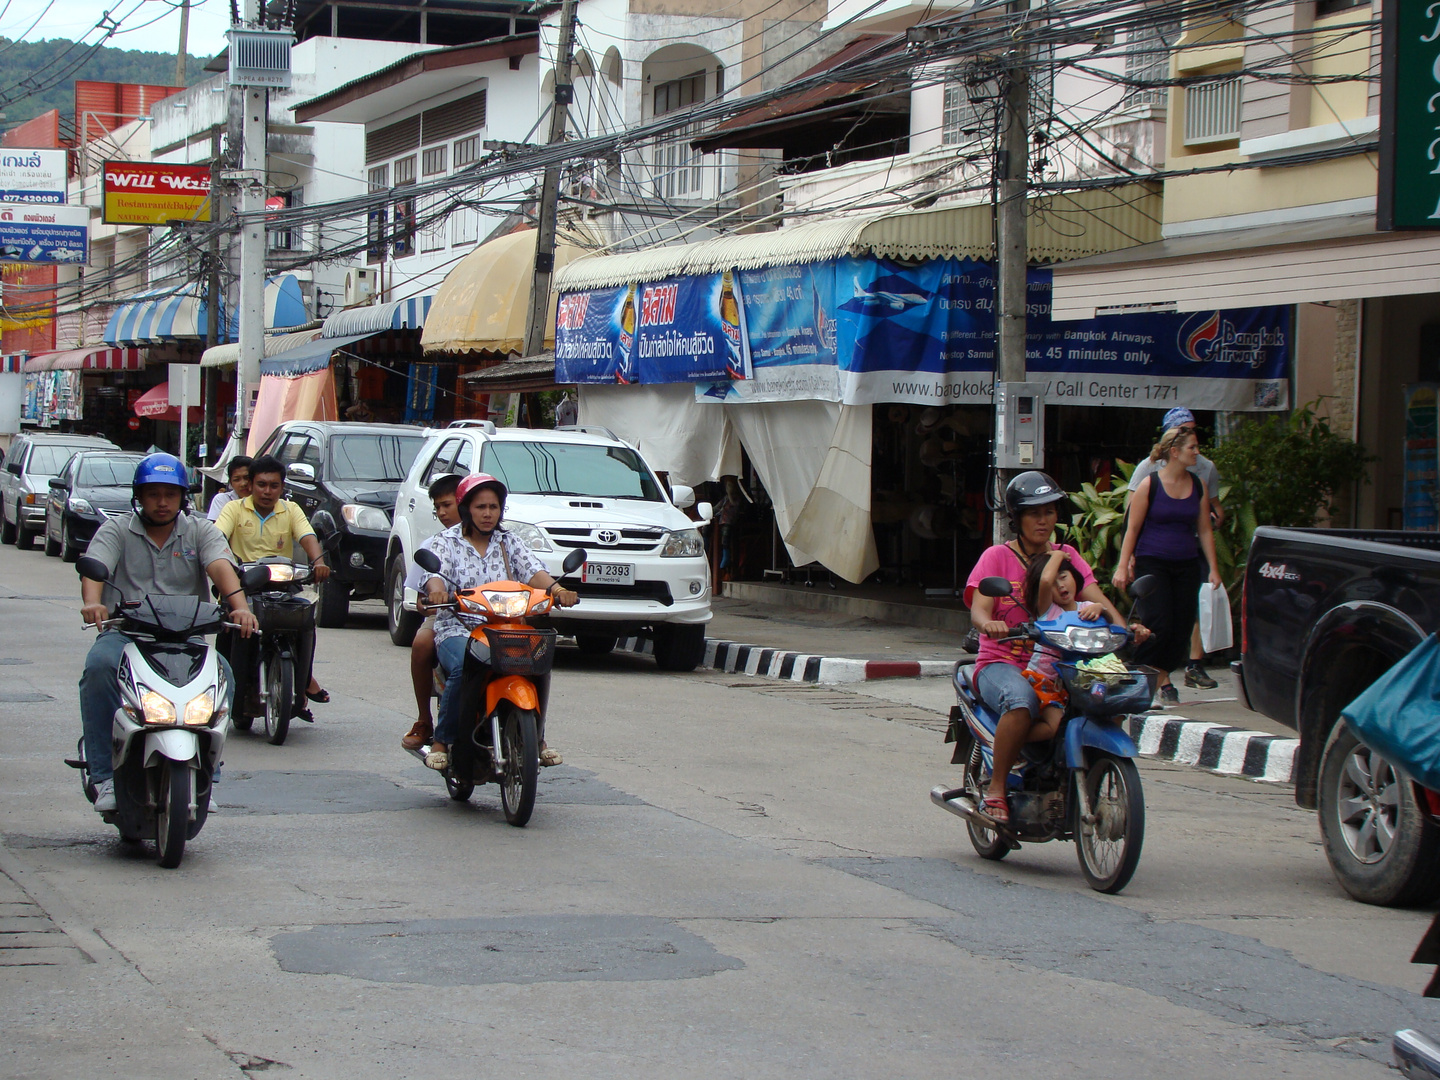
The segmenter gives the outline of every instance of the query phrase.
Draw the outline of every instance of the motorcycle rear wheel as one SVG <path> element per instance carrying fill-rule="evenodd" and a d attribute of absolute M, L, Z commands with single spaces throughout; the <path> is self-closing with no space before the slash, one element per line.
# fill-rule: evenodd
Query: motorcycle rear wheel
<path fill-rule="evenodd" d="M 276 745 L 283 744 L 288 734 L 290 719 L 294 709 L 294 661 L 287 656 L 271 656 L 262 663 L 262 671 L 266 689 L 263 718 L 264 732 L 269 743 Z"/>
<path fill-rule="evenodd" d="M 189 827 L 189 807 L 191 800 L 191 770 L 188 766 L 166 759 L 161 762 L 156 814 L 156 844 L 159 866 L 168 869 L 177 868 L 182 861 Z"/>
<path fill-rule="evenodd" d="M 538 787 L 539 749 L 537 716 L 535 711 L 518 709 L 506 706 L 501 722 L 502 753 L 506 762 L 500 780 L 502 805 L 507 821 L 513 826 L 524 826 L 531 817 Z"/>
<path fill-rule="evenodd" d="M 1118 893 L 1128 884 L 1138 865 L 1144 836 L 1144 801 L 1139 772 L 1133 761 L 1094 751 L 1095 756 L 1089 767 L 1074 774 L 1076 784 L 1083 783 L 1095 819 L 1092 823 L 1077 822 L 1075 838 L 1080 867 L 1092 889 L 1109 894 Z"/>
<path fill-rule="evenodd" d="M 990 777 L 990 770 L 985 766 L 982 748 L 979 742 L 975 741 L 962 776 L 962 786 L 977 807 L 981 805 Z M 1003 859 L 1012 849 L 1009 843 L 994 830 L 985 828 L 977 823 L 966 820 L 967 831 L 973 847 L 982 858 L 995 861 Z"/>

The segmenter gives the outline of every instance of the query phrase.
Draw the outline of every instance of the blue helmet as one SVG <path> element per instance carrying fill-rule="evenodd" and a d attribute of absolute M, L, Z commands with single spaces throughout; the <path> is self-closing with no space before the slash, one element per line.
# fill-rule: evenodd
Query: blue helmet
<path fill-rule="evenodd" d="M 137 465 L 132 482 L 132 490 L 137 489 L 142 485 L 154 483 L 170 484 L 189 491 L 189 481 L 186 468 L 180 459 L 172 455 L 164 453 L 153 453 L 143 458 Z M 133 491 L 138 495 L 138 490 Z"/>

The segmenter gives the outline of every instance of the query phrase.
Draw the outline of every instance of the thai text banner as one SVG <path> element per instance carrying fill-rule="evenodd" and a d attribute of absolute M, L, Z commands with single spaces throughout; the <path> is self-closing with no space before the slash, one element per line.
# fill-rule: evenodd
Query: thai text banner
<path fill-rule="evenodd" d="M 661 293 L 647 284 L 563 295 L 557 320 L 557 382 L 694 382 L 701 401 L 841 400 L 846 403 L 990 403 L 995 365 L 994 271 L 990 263 L 952 259 L 909 264 L 868 257 L 846 257 L 835 261 L 667 280 Z M 1031 270 L 1028 289 L 1027 379 L 1046 382 L 1048 403 L 1154 406 L 1182 399 L 1193 407 L 1241 411 L 1287 408 L 1291 327 L 1289 309 L 1276 307 L 1186 314 L 1156 313 L 1126 314 L 1073 322 L 1050 322 L 1050 271 Z M 680 309 L 682 297 L 693 295 L 681 340 L 697 326 L 712 334 L 722 277 L 731 277 L 730 291 L 739 298 L 748 366 L 742 379 L 732 369 L 716 375 L 674 354 L 641 356 L 648 297 Z M 636 313 L 633 335 L 624 312 L 633 305 Z"/>
<path fill-rule="evenodd" d="M 165 225 L 171 221 L 211 221 L 210 166 L 112 161 L 104 164 L 103 197 L 103 222 L 111 224 Z"/>
<path fill-rule="evenodd" d="M 20 204 L 0 203 L 0 263 L 52 263 L 85 264 L 88 260 L 89 212 L 88 207 L 29 203 Z"/>
<path fill-rule="evenodd" d="M 23 203 L 62 204 L 66 202 L 66 151 L 62 149 L 33 150 L 0 148 L 0 203 Z"/>

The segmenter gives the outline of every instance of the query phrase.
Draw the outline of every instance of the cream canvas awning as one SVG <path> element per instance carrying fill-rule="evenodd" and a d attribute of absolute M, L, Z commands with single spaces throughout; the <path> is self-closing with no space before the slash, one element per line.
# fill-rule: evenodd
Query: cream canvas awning
<path fill-rule="evenodd" d="M 529 296 L 536 249 L 536 233 L 532 228 L 492 239 L 465 256 L 449 273 L 435 294 L 420 338 L 425 354 L 486 352 L 519 353 L 523 349 Z M 554 263 L 558 269 L 584 253 L 581 248 L 562 239 L 557 241 Z M 556 295 L 552 290 L 546 322 L 545 347 L 553 348 Z"/>
<path fill-rule="evenodd" d="M 623 254 L 578 259 L 556 274 L 556 290 L 567 291 L 609 287 L 664 277 L 824 261 L 851 254 L 908 259 L 963 257 L 986 260 L 994 257 L 992 210 L 989 202 L 830 219 L 793 225 L 771 232 L 735 235 Z M 1038 196 L 1029 201 L 1029 255 L 1031 262 L 1054 262 L 1107 252 L 1159 240 L 1162 196 L 1158 184 L 1139 182 L 1120 186 Z"/>
<path fill-rule="evenodd" d="M 322 335 L 319 326 L 313 328 L 293 333 L 265 336 L 264 341 L 264 356 L 269 357 L 291 350 L 315 340 Z M 201 358 L 201 366 L 207 368 L 233 366 L 239 363 L 240 346 L 238 341 L 214 346 L 205 350 Z"/>

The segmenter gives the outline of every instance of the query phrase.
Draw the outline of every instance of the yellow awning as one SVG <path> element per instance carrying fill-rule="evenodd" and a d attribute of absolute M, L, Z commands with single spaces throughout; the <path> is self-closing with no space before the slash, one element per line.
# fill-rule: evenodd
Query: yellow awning
<path fill-rule="evenodd" d="M 425 353 L 463 353 L 487 351 L 519 354 L 523 348 L 529 293 L 536 248 L 536 231 L 529 229 L 493 239 L 468 254 L 451 270 L 437 290 L 420 339 Z M 556 242 L 555 265 L 557 270 L 584 253 L 583 249 L 562 239 Z M 556 295 L 552 289 L 546 323 L 545 348 L 553 348 Z"/>

